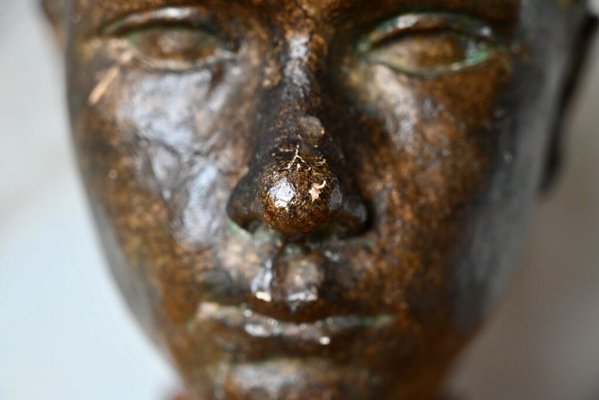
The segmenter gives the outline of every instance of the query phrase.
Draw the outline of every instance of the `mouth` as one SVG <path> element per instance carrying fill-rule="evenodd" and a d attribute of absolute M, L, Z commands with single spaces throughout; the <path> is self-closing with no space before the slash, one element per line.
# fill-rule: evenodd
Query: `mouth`
<path fill-rule="evenodd" d="M 339 341 L 345 341 L 349 338 L 362 336 L 357 334 L 365 330 L 372 334 L 390 327 L 396 318 L 388 314 L 374 315 L 348 315 L 330 316 L 316 321 L 299 323 L 281 320 L 258 313 L 246 307 L 240 306 L 227 306 L 210 302 L 200 304 L 194 321 L 199 324 L 205 324 L 218 325 L 220 333 L 224 331 L 237 336 L 242 336 L 251 341 L 264 346 L 265 342 L 278 343 L 288 348 L 324 348 L 333 346 Z"/>

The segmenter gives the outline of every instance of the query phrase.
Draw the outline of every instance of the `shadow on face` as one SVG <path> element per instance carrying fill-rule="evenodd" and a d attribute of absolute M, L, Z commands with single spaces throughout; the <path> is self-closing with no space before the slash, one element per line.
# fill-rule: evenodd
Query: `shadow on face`
<path fill-rule="evenodd" d="M 418 399 L 434 397 L 446 369 L 496 299 L 515 260 L 527 214 L 541 179 L 552 127 L 559 120 L 572 51 L 578 38 L 585 7 L 544 2 L 448 0 L 407 1 L 230 1 L 70 1 L 64 10 L 48 2 L 46 8 L 65 38 L 70 116 L 80 165 L 111 267 L 134 313 L 158 343 L 170 354 L 193 393 L 200 399 L 388 399 Z M 68 17 L 65 24 L 57 17 L 62 11 Z"/>

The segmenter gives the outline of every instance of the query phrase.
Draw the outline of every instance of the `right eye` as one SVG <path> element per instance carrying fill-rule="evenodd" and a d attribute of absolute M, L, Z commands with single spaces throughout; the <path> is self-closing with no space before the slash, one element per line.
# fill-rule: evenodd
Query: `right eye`
<path fill-rule="evenodd" d="M 161 26 L 140 29 L 130 32 L 126 37 L 130 46 L 139 59 L 151 68 L 155 69 L 177 71 L 181 72 L 201 68 L 217 62 L 232 58 L 233 52 L 217 37 L 209 32 L 199 28 L 180 26 Z"/>
<path fill-rule="evenodd" d="M 209 18 L 198 9 L 191 7 L 168 7 L 162 9 L 128 15 L 108 25 L 103 31 L 107 35 L 123 39 L 134 57 L 150 69 L 177 72 L 184 72 L 204 68 L 216 63 L 232 59 L 235 54 L 233 47 L 229 42 L 217 35 L 209 22 Z"/>

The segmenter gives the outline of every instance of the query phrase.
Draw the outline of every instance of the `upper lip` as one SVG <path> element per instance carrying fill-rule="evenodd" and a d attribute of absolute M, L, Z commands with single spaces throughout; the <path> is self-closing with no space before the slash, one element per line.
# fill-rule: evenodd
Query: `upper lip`
<path fill-rule="evenodd" d="M 385 327 L 392 323 L 394 318 L 388 314 L 372 315 L 342 315 L 332 316 L 309 322 L 292 322 L 280 320 L 254 311 L 246 307 L 222 305 L 218 303 L 208 302 L 202 302 L 198 308 L 196 315 L 196 322 L 214 322 L 236 331 L 242 331 L 254 338 L 274 338 L 287 339 L 300 342 L 325 346 L 330 344 L 335 336 L 345 334 L 363 328 L 371 328 L 376 329 Z"/>

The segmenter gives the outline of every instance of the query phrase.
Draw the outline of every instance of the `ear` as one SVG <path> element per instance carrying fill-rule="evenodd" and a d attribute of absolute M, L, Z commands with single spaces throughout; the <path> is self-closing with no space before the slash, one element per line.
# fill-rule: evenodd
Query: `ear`
<path fill-rule="evenodd" d="M 562 159 L 563 137 L 563 132 L 571 103 L 574 96 L 576 95 L 587 65 L 588 58 L 596 31 L 598 24 L 598 19 L 595 15 L 589 14 L 584 17 L 585 19 L 574 44 L 573 61 L 565 81 L 564 87 L 556 118 L 553 127 L 553 132 L 546 161 L 544 176 L 541 185 L 542 192 L 546 192 L 552 188 L 561 169 Z"/>
<path fill-rule="evenodd" d="M 65 42 L 64 15 L 64 0 L 41 0 L 41 6 L 44 13 L 47 19 L 50 23 L 54 31 L 56 37 L 61 47 L 64 48 Z"/>

